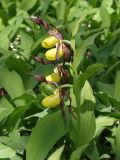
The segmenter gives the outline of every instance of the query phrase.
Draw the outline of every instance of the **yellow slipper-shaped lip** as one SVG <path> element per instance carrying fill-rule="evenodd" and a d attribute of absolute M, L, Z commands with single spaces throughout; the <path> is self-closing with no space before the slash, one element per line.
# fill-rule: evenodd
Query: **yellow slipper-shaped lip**
<path fill-rule="evenodd" d="M 42 105 L 46 108 L 54 108 L 60 104 L 60 96 L 58 94 L 54 94 L 49 96 L 48 96 L 42 100 Z"/>
<path fill-rule="evenodd" d="M 56 37 L 52 36 L 50 36 L 46 38 L 42 41 L 42 47 L 47 49 L 50 48 L 54 47 L 56 44 L 57 43 L 59 43 L 59 41 Z"/>
<path fill-rule="evenodd" d="M 53 48 L 49 50 L 45 53 L 46 58 L 50 61 L 55 61 L 57 57 L 56 53 L 57 55 L 57 49 L 55 48 Z M 62 45 L 59 49 L 58 54 L 58 58 L 61 58 L 63 56 Z"/>

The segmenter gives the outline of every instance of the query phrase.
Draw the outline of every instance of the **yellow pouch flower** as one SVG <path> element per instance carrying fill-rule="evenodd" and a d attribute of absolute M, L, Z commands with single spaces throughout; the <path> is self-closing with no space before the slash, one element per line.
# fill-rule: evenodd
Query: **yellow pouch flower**
<path fill-rule="evenodd" d="M 56 46 L 54 45 L 60 41 L 55 37 L 53 36 L 50 36 L 46 38 L 42 41 L 42 47 L 45 48 L 50 48 Z"/>
<path fill-rule="evenodd" d="M 55 83 L 59 82 L 61 77 L 60 77 L 58 73 L 53 73 L 53 74 L 46 76 L 46 80 L 50 82 L 57 82 Z"/>
<path fill-rule="evenodd" d="M 42 105 L 46 108 L 53 108 L 59 105 L 61 100 L 60 101 L 60 97 L 59 94 L 54 94 L 49 96 L 48 96 L 42 100 Z"/>
<path fill-rule="evenodd" d="M 56 54 L 57 50 L 56 48 L 53 48 L 49 50 L 45 53 L 46 58 L 50 61 L 52 61 L 56 60 L 56 56 L 57 52 Z M 61 58 L 63 55 L 62 46 L 60 46 L 58 53 L 58 58 Z"/>
<path fill-rule="evenodd" d="M 54 71 L 55 72 L 50 75 L 46 76 L 46 80 L 50 82 L 54 82 L 58 83 L 60 81 L 61 77 L 58 72 L 58 69 L 56 68 L 55 67 Z"/>

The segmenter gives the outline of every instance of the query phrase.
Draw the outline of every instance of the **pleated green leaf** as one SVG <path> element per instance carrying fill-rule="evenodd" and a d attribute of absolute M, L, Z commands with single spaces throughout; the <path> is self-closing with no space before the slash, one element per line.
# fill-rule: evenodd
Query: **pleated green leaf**
<path fill-rule="evenodd" d="M 120 160 L 120 125 L 119 125 L 116 131 L 116 160 Z"/>
<path fill-rule="evenodd" d="M 60 111 L 58 111 L 58 112 L 50 114 L 39 120 L 32 132 L 31 137 L 30 135 L 29 141 L 27 145 L 27 160 L 44 160 L 47 156 L 47 155 L 53 146 L 59 139 L 65 135 L 66 131 L 63 118 Z"/>
<path fill-rule="evenodd" d="M 17 72 L 16 73 L 13 69 L 13 71 L 9 71 L 8 69 L 4 67 L 4 69 L 3 67 L 0 71 L 0 84 L 7 92 L 12 99 L 13 99 L 21 95 L 25 92 L 24 86 L 21 78 Z M 15 104 L 19 105 L 22 103 L 20 101 L 17 103 Z"/>

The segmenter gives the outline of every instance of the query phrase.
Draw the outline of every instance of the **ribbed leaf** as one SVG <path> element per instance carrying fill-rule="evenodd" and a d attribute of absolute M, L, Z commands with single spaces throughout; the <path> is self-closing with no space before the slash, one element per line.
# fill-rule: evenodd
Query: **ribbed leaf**
<path fill-rule="evenodd" d="M 10 114 L 14 109 L 11 103 L 4 97 L 0 99 L 0 122 Z"/>
<path fill-rule="evenodd" d="M 21 5 L 20 3 L 20 8 L 26 10 L 27 11 L 34 7 L 35 3 L 36 5 L 37 0 L 30 0 L 28 4 L 28 1 L 26 0 L 22 0 Z"/>
<path fill-rule="evenodd" d="M 28 143 L 27 148 L 27 159 L 30 160 L 44 160 L 46 157 L 48 153 L 53 146 L 61 137 L 65 135 L 66 131 L 65 128 L 64 121 L 63 119 L 60 111 L 58 111 L 58 112 L 50 114 L 39 120 L 34 129 L 33 130 Z"/>
<path fill-rule="evenodd" d="M 97 116 L 96 123 L 96 129 L 95 136 L 99 136 L 100 134 L 103 130 L 105 128 L 109 126 L 112 126 L 114 123 L 116 119 L 112 117 L 106 116 L 99 116 L 98 118 Z"/>
<path fill-rule="evenodd" d="M 16 151 L 11 148 L 7 146 L 2 144 L 1 142 L 0 144 L 0 158 L 5 158 L 14 157 L 16 152 L 14 152 Z"/>
<path fill-rule="evenodd" d="M 73 121 L 72 125 L 71 123 L 72 130 L 70 130 L 70 134 L 72 139 L 76 145 L 77 146 L 82 146 L 88 144 L 93 137 L 94 136 L 95 128 L 95 122 L 94 107 L 95 99 L 93 95 L 92 89 L 89 83 L 86 80 L 84 87 L 83 86 L 81 93 L 81 97 L 80 94 L 78 95 L 81 100 L 81 105 L 76 107 L 80 107 L 80 111 L 79 115 L 80 114 L 78 118 L 79 118 L 78 121 L 74 120 Z"/>
<path fill-rule="evenodd" d="M 116 100 L 120 101 L 120 83 L 119 85 L 120 81 L 120 71 L 119 69 L 116 73 L 115 81 L 115 85 L 114 96 L 116 99 Z"/>
<path fill-rule="evenodd" d="M 116 131 L 116 160 L 120 160 L 120 125 L 119 125 Z"/>
<path fill-rule="evenodd" d="M 87 80 L 81 92 L 81 104 L 82 102 L 80 116 L 79 132 L 78 130 L 79 134 L 78 140 L 80 145 L 84 145 L 89 143 L 92 138 L 93 138 L 96 126 L 95 128 L 95 121 L 94 108 L 94 104 L 95 100 L 93 94 L 92 89 L 89 83 L 88 84 Z"/>
<path fill-rule="evenodd" d="M 11 98 L 13 99 L 23 94 L 25 90 L 23 84 L 21 77 L 13 70 L 14 71 L 10 71 L 6 68 L 2 68 L 0 71 L 0 82 L 1 86 L 5 89 Z M 19 105 L 21 103 L 15 103 Z"/>
<path fill-rule="evenodd" d="M 47 159 L 50 160 L 60 160 L 62 152 L 63 152 L 64 148 L 64 146 L 63 146 L 59 148 Z"/>

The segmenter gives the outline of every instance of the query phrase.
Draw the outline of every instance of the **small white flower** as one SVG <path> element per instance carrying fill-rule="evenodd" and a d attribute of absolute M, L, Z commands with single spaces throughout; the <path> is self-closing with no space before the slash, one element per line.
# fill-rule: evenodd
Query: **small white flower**
<path fill-rule="evenodd" d="M 28 32 L 32 31 L 32 29 L 28 27 L 26 29 L 27 33 Z"/>
<path fill-rule="evenodd" d="M 91 24 L 88 24 L 88 28 L 91 28 Z"/>
<path fill-rule="evenodd" d="M 38 17 L 36 16 L 31 16 L 32 19 L 36 19 Z"/>
<path fill-rule="evenodd" d="M 117 124 L 119 125 L 120 123 L 119 119 L 116 123 Z"/>
<path fill-rule="evenodd" d="M 84 23 L 81 24 L 82 28 L 83 27 L 87 25 Z"/>
<path fill-rule="evenodd" d="M 14 44 L 17 45 L 19 44 L 19 41 L 14 41 Z"/>
<path fill-rule="evenodd" d="M 20 36 L 18 33 L 17 38 L 21 38 L 21 34 Z"/>
<path fill-rule="evenodd" d="M 14 48 L 14 44 L 12 43 L 10 43 L 10 48 L 14 49 L 12 48 Z"/>
<path fill-rule="evenodd" d="M 17 49 L 15 48 L 12 49 L 13 51 L 17 51 Z"/>

